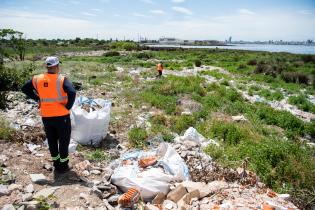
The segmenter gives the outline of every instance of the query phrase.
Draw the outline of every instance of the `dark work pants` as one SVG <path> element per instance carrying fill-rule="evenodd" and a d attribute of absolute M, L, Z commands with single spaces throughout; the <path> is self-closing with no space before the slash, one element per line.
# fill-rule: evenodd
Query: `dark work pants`
<path fill-rule="evenodd" d="M 68 116 L 52 117 L 46 117 L 42 118 L 42 120 L 44 125 L 46 136 L 48 140 L 49 149 L 52 157 L 56 157 L 60 154 L 60 160 L 64 160 L 68 158 L 68 147 L 70 142 L 71 128 L 71 124 L 70 115 L 66 115 Z"/>

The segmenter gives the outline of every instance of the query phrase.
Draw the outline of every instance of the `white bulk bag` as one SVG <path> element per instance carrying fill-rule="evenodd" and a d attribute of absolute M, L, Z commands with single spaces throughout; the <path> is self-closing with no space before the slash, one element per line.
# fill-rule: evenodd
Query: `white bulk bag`
<path fill-rule="evenodd" d="M 110 118 L 111 102 L 107 100 L 101 99 L 90 99 L 83 96 L 79 96 L 76 100 L 72 109 L 71 110 L 71 119 L 72 127 L 71 138 L 80 144 L 85 145 L 99 145 L 102 139 L 106 138 Z M 88 112 L 81 108 L 82 104 L 86 104 L 91 106 L 98 106 L 99 108 L 93 111 Z"/>

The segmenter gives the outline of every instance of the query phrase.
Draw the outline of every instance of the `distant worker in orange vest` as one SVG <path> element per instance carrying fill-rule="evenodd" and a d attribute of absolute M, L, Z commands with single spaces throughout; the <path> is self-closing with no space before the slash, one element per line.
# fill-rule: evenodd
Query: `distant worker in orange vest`
<path fill-rule="evenodd" d="M 23 92 L 29 97 L 39 103 L 40 112 L 44 126 L 47 139 L 54 167 L 56 172 L 63 173 L 69 171 L 68 161 L 69 163 L 68 148 L 70 141 L 71 129 L 70 110 L 74 104 L 76 93 L 71 82 L 64 76 L 60 74 L 59 62 L 58 58 L 53 56 L 47 58 L 45 62 L 47 68 L 47 72 L 42 74 L 36 75 L 30 80 L 26 82 L 22 89 Z"/>
<path fill-rule="evenodd" d="M 161 77 L 162 75 L 163 69 L 164 69 L 162 61 L 161 63 L 160 61 L 157 65 L 157 69 L 158 73 L 157 77 Z"/>

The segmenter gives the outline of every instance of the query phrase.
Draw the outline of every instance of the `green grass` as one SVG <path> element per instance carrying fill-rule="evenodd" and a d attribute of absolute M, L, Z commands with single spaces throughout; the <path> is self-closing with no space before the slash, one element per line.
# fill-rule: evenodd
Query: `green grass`
<path fill-rule="evenodd" d="M 128 132 L 128 137 L 130 145 L 136 148 L 142 148 L 146 146 L 146 141 L 148 137 L 147 131 L 145 129 L 137 127 L 133 128 Z"/>
<path fill-rule="evenodd" d="M 92 151 L 90 150 L 89 150 L 84 153 L 85 158 L 91 161 L 99 162 L 102 161 L 107 161 L 111 159 L 109 155 L 104 150 L 100 149 L 96 149 Z"/>
<path fill-rule="evenodd" d="M 300 109 L 304 111 L 314 113 L 315 115 L 315 105 L 310 102 L 305 95 L 301 95 L 301 94 L 297 96 L 290 96 L 288 100 L 289 103 L 293 105 L 295 105 Z"/>

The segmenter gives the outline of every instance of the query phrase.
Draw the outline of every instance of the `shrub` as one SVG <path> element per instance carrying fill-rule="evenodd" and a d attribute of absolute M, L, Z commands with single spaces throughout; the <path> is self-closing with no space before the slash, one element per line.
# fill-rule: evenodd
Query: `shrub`
<path fill-rule="evenodd" d="M 103 56 L 108 57 L 120 56 L 120 53 L 117 51 L 107 51 L 109 52 L 105 52 L 103 55 Z"/>
<path fill-rule="evenodd" d="M 202 64 L 200 60 L 195 60 L 195 65 L 196 67 L 200 67 Z"/>
<path fill-rule="evenodd" d="M 303 73 L 297 72 L 283 72 L 281 75 L 281 77 L 285 82 L 290 83 L 296 83 L 307 84 L 305 85 L 309 84 L 310 80 L 308 76 L 309 75 L 307 75 Z"/>
<path fill-rule="evenodd" d="M 210 135 L 212 138 L 217 138 L 220 140 L 222 139 L 226 144 L 230 145 L 234 145 L 238 144 L 247 137 L 244 131 L 234 123 L 230 123 L 221 121 L 216 121 L 212 124 L 211 128 Z"/>
<path fill-rule="evenodd" d="M 14 129 L 10 128 L 8 124 L 4 118 L 0 117 L 0 140 L 10 140 L 12 136 L 13 130 Z"/>
<path fill-rule="evenodd" d="M 192 127 L 196 124 L 196 120 L 194 116 L 183 115 L 181 116 L 176 116 L 171 119 L 172 123 L 172 130 L 177 133 L 180 134 L 186 130 L 190 127 Z"/>
<path fill-rule="evenodd" d="M 152 55 L 146 52 L 140 52 L 142 53 L 138 53 L 134 56 L 136 56 L 136 58 L 141 59 L 148 59 L 152 58 Z"/>
<path fill-rule="evenodd" d="M 146 146 L 146 140 L 148 136 L 147 132 L 144 128 L 134 127 L 136 128 L 132 128 L 128 133 L 128 138 L 131 145 L 132 146 L 136 148 L 142 148 Z"/>
<path fill-rule="evenodd" d="M 249 65 L 257 65 L 257 60 L 255 59 L 251 59 L 253 60 L 250 60 L 246 63 Z"/>
<path fill-rule="evenodd" d="M 315 63 L 315 56 L 313 55 L 303 55 L 302 54 L 301 59 L 304 63 Z"/>
<path fill-rule="evenodd" d="M 245 69 L 247 67 L 246 64 L 240 64 L 238 67 L 238 69 Z"/>

